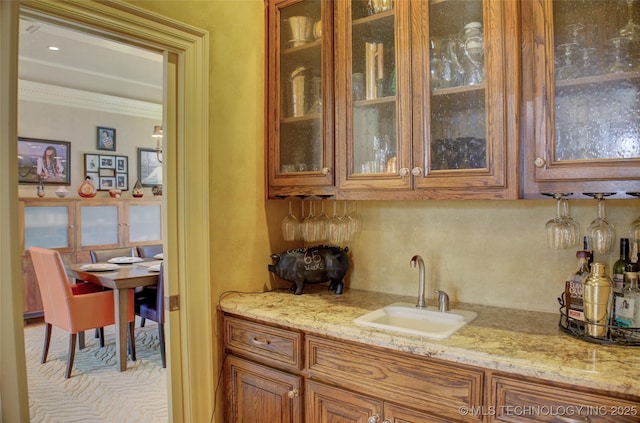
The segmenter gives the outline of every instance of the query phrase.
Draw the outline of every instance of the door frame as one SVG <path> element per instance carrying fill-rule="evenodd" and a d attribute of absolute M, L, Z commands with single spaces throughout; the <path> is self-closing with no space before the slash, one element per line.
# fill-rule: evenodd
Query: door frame
<path fill-rule="evenodd" d="M 163 172 L 164 187 L 163 204 L 163 238 L 167 255 L 165 296 L 178 298 L 177 309 L 170 309 L 166 315 L 168 369 L 167 373 L 169 421 L 210 421 L 214 403 L 214 379 L 215 375 L 211 302 L 209 258 L 209 211 L 207 183 L 208 177 L 208 98 L 209 36 L 207 32 L 131 5 L 115 1 L 102 3 L 73 0 L 54 2 L 47 0 L 23 0 L 18 6 L 2 4 L 0 11 L 0 39 L 0 62 L 1 91 L 0 122 L 0 145 L 2 176 L 9 176 L 0 185 L 0 225 L 17 233 L 17 175 L 17 161 L 9 159 L 17 155 L 17 107 L 18 17 L 22 15 L 154 51 L 164 55 L 163 119 L 165 148 Z M 8 238 L 3 229 L 2 244 L 6 243 L 11 253 L 0 256 L 2 268 L 12 270 L 6 275 L 0 275 L 0 292 L 5 292 L 0 301 L 11 306 L 0 311 L 3 338 L 2 359 L 3 389 L 5 382 L 5 366 L 14 368 L 6 382 L 17 382 L 16 403 L 9 403 L 9 398 L 0 398 L 4 415 L 21 416 L 16 421 L 28 421 L 27 389 L 22 328 L 22 285 L 11 282 L 22 279 L 16 233 Z M 6 354 L 5 335 L 10 329 L 14 340 L 10 353 Z"/>

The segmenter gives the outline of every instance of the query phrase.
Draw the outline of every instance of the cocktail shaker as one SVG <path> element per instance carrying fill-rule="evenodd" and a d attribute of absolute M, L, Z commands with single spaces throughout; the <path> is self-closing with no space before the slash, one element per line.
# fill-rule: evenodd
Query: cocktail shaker
<path fill-rule="evenodd" d="M 605 273 L 606 265 L 602 263 L 593 263 L 591 267 L 591 272 L 585 282 L 583 292 L 584 314 L 586 323 L 585 328 L 585 332 L 587 336 L 599 338 L 605 338 L 607 334 L 607 325 L 613 289 L 613 285 L 612 281 Z"/>

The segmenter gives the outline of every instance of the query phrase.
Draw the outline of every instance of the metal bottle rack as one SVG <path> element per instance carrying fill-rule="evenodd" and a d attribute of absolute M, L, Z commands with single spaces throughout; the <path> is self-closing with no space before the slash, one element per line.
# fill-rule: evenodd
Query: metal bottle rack
<path fill-rule="evenodd" d="M 586 322 L 572 318 L 568 315 L 567 308 L 565 301 L 565 292 L 557 299 L 560 305 L 560 316 L 559 327 L 565 332 L 581 340 L 593 343 L 609 345 L 632 346 L 640 346 L 640 328 L 625 328 L 610 324 L 598 326 L 606 326 L 606 337 L 600 338 L 593 337 L 586 334 L 585 329 Z"/>

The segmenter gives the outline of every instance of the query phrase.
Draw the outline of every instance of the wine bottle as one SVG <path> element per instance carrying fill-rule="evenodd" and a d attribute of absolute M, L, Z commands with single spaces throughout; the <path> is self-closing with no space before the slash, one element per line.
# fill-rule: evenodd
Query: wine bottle
<path fill-rule="evenodd" d="M 570 275 L 565 284 L 565 294 L 567 313 L 568 317 L 577 320 L 584 321 L 584 315 L 583 292 L 584 284 L 590 272 L 588 263 L 589 251 L 577 251 L 576 256 L 579 262 L 577 270 Z"/>
<path fill-rule="evenodd" d="M 629 238 L 620 238 L 620 256 L 618 260 L 614 263 L 612 275 L 613 276 L 614 290 L 617 293 L 621 293 L 625 289 L 624 276 L 625 268 L 628 263 L 630 263 L 629 254 Z"/>
<path fill-rule="evenodd" d="M 623 295 L 616 297 L 614 308 L 615 316 L 615 324 L 619 327 L 636 328 L 640 328 L 640 290 L 638 287 L 638 271 L 640 268 L 637 263 L 633 263 L 626 264 L 625 271 L 625 277 L 629 285 L 623 291 Z M 638 333 L 633 335 L 640 335 L 640 331 Z"/>

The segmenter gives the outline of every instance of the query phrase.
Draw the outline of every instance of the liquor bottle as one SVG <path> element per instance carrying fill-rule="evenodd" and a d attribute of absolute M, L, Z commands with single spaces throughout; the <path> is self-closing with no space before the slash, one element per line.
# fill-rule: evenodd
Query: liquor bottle
<path fill-rule="evenodd" d="M 577 320 L 584 321 L 583 287 L 586 280 L 590 273 L 588 264 L 589 252 L 584 250 L 575 252 L 578 259 L 578 268 L 569 277 L 565 284 L 565 297 L 568 317 Z"/>
<path fill-rule="evenodd" d="M 594 260 L 594 257 L 592 245 L 592 241 L 590 236 L 584 236 L 583 241 L 583 250 L 589 252 L 588 263 L 589 269 L 592 264 Z"/>
<path fill-rule="evenodd" d="M 612 295 L 612 289 L 613 283 L 606 273 L 606 265 L 602 263 L 594 262 L 591 268 L 591 272 L 584 285 L 583 297 L 584 305 L 584 314 L 586 323 L 585 328 L 586 335 L 597 338 L 605 338 L 607 335 L 607 324 L 609 320 Z"/>
<path fill-rule="evenodd" d="M 625 268 L 625 277 L 629 284 L 623 291 L 621 296 L 616 297 L 614 309 L 615 317 L 614 321 L 617 326 L 628 328 L 640 328 L 640 289 L 638 286 L 638 271 L 640 267 L 637 263 L 629 263 Z M 640 332 L 638 332 L 637 336 L 640 336 Z"/>
<path fill-rule="evenodd" d="M 626 265 L 630 263 L 629 254 L 629 238 L 620 238 L 620 256 L 618 260 L 614 263 L 613 270 L 613 275 L 614 291 L 619 294 L 625 289 L 624 280 L 624 274 Z"/>

